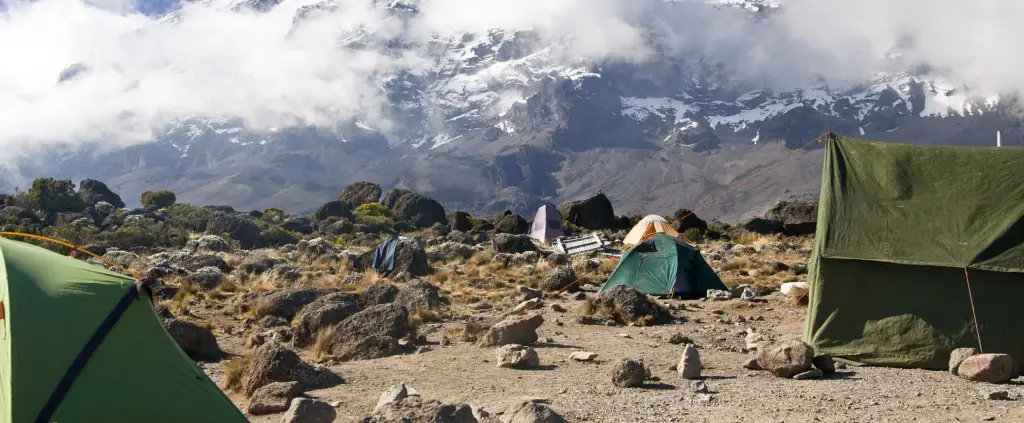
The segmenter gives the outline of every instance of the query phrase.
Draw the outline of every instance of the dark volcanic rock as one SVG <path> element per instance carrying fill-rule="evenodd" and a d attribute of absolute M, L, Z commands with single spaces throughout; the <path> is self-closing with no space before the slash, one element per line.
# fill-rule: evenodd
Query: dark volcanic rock
<path fill-rule="evenodd" d="M 658 304 L 647 297 L 631 288 L 619 285 L 603 292 L 592 300 L 592 307 L 598 315 L 610 317 L 620 324 L 629 324 L 641 321 L 646 325 L 652 325 L 668 323 L 672 320 L 672 316 Z"/>
<path fill-rule="evenodd" d="M 388 191 L 382 201 L 383 204 L 392 210 L 397 220 L 407 221 L 420 228 L 428 228 L 436 223 L 446 223 L 446 217 L 444 209 L 437 201 L 431 199 L 407 190 L 395 188 Z"/>
<path fill-rule="evenodd" d="M 498 233 L 515 234 L 526 234 L 529 230 L 529 223 L 522 217 L 507 211 L 494 220 L 495 231 Z"/>
<path fill-rule="evenodd" d="M 766 211 L 766 218 L 773 220 L 781 224 L 785 234 L 794 236 L 801 235 L 808 235 L 814 233 L 817 225 L 817 202 L 809 201 L 778 201 L 771 208 Z"/>
<path fill-rule="evenodd" d="M 301 288 L 291 288 L 270 293 L 258 298 L 255 303 L 261 317 L 269 315 L 281 317 L 287 320 L 291 320 L 303 307 L 321 297 L 331 292 L 326 290 Z"/>
<path fill-rule="evenodd" d="M 680 209 L 674 215 L 675 229 L 681 234 L 692 228 L 697 228 L 701 234 L 706 233 L 708 226 L 707 222 L 700 218 L 690 210 L 684 209 Z"/>
<path fill-rule="evenodd" d="M 508 253 L 512 254 L 516 253 L 520 253 L 528 251 L 536 251 L 537 249 L 531 238 L 525 235 L 497 234 L 492 240 L 492 244 L 496 252 L 501 253 Z"/>
<path fill-rule="evenodd" d="M 396 349 L 398 340 L 410 334 L 411 328 L 408 321 L 409 315 L 407 308 L 392 304 L 387 304 L 369 307 L 349 317 L 336 326 L 330 335 L 328 346 L 331 353 L 345 360 L 377 358 L 398 354 L 400 350 Z"/>
<path fill-rule="evenodd" d="M 752 232 L 760 234 L 774 234 L 783 233 L 783 226 L 779 223 L 773 220 L 757 217 L 756 217 L 749 220 L 742 225 L 743 229 Z"/>
<path fill-rule="evenodd" d="M 216 338 L 210 329 L 203 327 L 181 320 L 170 318 L 172 319 L 163 319 L 163 324 L 167 331 L 183 351 L 188 355 L 195 360 L 218 360 L 222 354 L 217 342 Z"/>
<path fill-rule="evenodd" d="M 382 193 L 382 189 L 379 185 L 369 182 L 356 182 L 346 187 L 337 199 L 346 203 L 354 208 L 367 203 L 374 203 L 380 201 Z"/>
<path fill-rule="evenodd" d="M 340 322 L 357 313 L 362 309 L 361 299 L 359 295 L 351 293 L 343 293 L 339 292 L 322 296 L 304 307 L 294 318 L 294 330 L 293 342 L 296 347 L 305 347 L 312 344 L 320 331 Z"/>
<path fill-rule="evenodd" d="M 603 193 L 599 194 L 584 200 L 567 203 L 562 205 L 559 210 L 564 219 L 573 224 L 586 229 L 615 229 L 617 225 L 617 220 L 611 202 Z"/>
<path fill-rule="evenodd" d="M 322 221 L 332 217 L 352 219 L 352 208 L 348 203 L 338 200 L 326 203 L 317 209 L 313 216 L 317 221 Z"/>
<path fill-rule="evenodd" d="M 78 190 L 78 195 L 84 204 L 89 205 L 94 205 L 99 202 L 106 202 L 118 208 L 124 208 L 125 204 L 122 200 L 120 196 L 115 193 L 111 190 L 102 182 L 90 179 L 85 179 L 80 182 Z"/>
<path fill-rule="evenodd" d="M 473 220 L 470 214 L 461 211 L 457 211 L 447 215 L 447 221 L 452 231 L 467 232 L 473 229 Z"/>
<path fill-rule="evenodd" d="M 262 237 L 260 228 L 254 223 L 244 218 L 223 213 L 215 213 L 209 220 L 206 227 L 206 233 L 216 235 L 220 235 L 227 234 L 230 238 L 239 242 L 241 247 L 248 249 L 262 248 L 266 246 L 266 242 Z"/>

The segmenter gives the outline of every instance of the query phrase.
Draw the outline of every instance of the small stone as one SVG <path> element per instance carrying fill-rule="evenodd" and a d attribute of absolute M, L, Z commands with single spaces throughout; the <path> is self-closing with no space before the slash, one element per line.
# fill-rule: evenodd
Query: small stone
<path fill-rule="evenodd" d="M 621 387 L 636 387 L 642 385 L 649 375 L 649 371 L 641 360 L 627 360 L 619 361 L 613 368 L 612 375 L 612 381 L 613 385 Z"/>
<path fill-rule="evenodd" d="M 585 351 L 577 351 L 570 354 L 569 359 L 580 362 L 590 362 L 597 358 L 599 354 Z"/>
<path fill-rule="evenodd" d="M 982 421 L 994 421 L 995 419 L 995 417 L 993 416 L 989 416 L 981 418 Z"/>
<path fill-rule="evenodd" d="M 728 300 L 732 298 L 732 294 L 728 291 L 720 290 L 709 289 L 707 292 L 707 299 L 717 301 L 723 301 Z"/>
<path fill-rule="evenodd" d="M 321 401 L 304 398 L 294 398 L 289 408 L 282 419 L 282 423 L 332 423 L 337 415 L 336 410 L 331 405 Z"/>
<path fill-rule="evenodd" d="M 698 351 L 693 345 L 687 345 L 684 350 L 679 363 L 677 366 L 677 372 L 682 378 L 691 380 L 701 378 L 702 366 Z"/>
<path fill-rule="evenodd" d="M 404 382 L 391 387 L 381 395 L 376 406 L 374 411 L 378 412 L 388 405 L 399 401 L 410 396 L 418 396 L 419 394 L 416 390 L 408 386 Z"/>
<path fill-rule="evenodd" d="M 834 360 L 830 355 L 826 354 L 822 354 L 814 357 L 812 363 L 815 368 L 819 369 L 825 374 L 831 374 L 835 373 L 836 369 Z"/>
<path fill-rule="evenodd" d="M 992 391 L 982 392 L 983 398 L 990 400 L 1009 400 L 1009 392 L 1004 390 L 998 390 L 996 391 Z"/>
<path fill-rule="evenodd" d="M 961 363 L 969 357 L 976 355 L 980 352 L 974 348 L 959 348 L 952 351 L 950 357 L 948 369 L 951 374 L 958 375 L 958 369 Z"/>
<path fill-rule="evenodd" d="M 744 362 L 743 366 L 745 369 L 752 370 L 763 370 L 758 363 L 756 356 L 755 358 L 751 358 Z"/>
<path fill-rule="evenodd" d="M 1008 382 L 1016 376 L 1016 367 L 1013 360 L 1009 355 L 1003 354 L 979 354 L 967 358 L 962 362 L 958 368 L 958 375 L 962 378 L 977 382 L 1000 383 Z"/>
<path fill-rule="evenodd" d="M 630 335 L 627 333 L 619 333 L 615 336 L 617 336 L 621 338 L 631 339 L 631 335 Z"/>
<path fill-rule="evenodd" d="M 706 394 L 710 392 L 705 382 L 701 380 L 696 380 L 690 383 L 690 387 L 693 392 L 702 394 Z"/>
<path fill-rule="evenodd" d="M 567 312 L 565 308 L 558 304 L 551 304 L 550 307 L 551 310 L 557 312 L 562 313 Z"/>
<path fill-rule="evenodd" d="M 502 368 L 525 369 L 533 368 L 539 366 L 539 356 L 533 348 L 521 345 L 509 344 L 511 345 L 505 345 L 496 350 L 497 367 Z"/>
<path fill-rule="evenodd" d="M 688 344 L 694 344 L 693 340 L 686 336 L 680 333 L 674 333 L 669 337 L 668 342 L 675 345 Z"/>
<path fill-rule="evenodd" d="M 815 379 L 819 378 L 823 376 L 823 370 L 815 368 L 810 370 L 803 372 L 793 376 L 793 379 L 798 380 L 804 380 Z"/>
<path fill-rule="evenodd" d="M 533 310 L 540 307 L 541 303 L 541 299 L 537 298 L 533 298 L 522 302 L 516 306 L 512 311 L 516 313 L 521 313 L 525 311 Z"/>
<path fill-rule="evenodd" d="M 287 411 L 292 400 L 300 395 L 300 391 L 298 382 L 278 382 L 269 384 L 258 388 L 250 399 L 248 404 L 247 411 L 252 415 L 260 415 L 280 413 Z"/>

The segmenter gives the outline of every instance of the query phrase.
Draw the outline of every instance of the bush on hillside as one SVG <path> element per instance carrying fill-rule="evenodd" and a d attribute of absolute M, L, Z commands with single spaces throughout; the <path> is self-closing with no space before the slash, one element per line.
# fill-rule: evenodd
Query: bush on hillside
<path fill-rule="evenodd" d="M 71 180 L 67 179 L 61 180 L 57 180 L 53 178 L 39 178 L 33 181 L 32 186 L 26 193 L 27 200 L 33 208 L 49 213 L 55 213 L 73 211 L 77 210 L 81 208 L 81 202 L 75 191 L 75 187 Z"/>
<path fill-rule="evenodd" d="M 299 239 L 295 234 L 277 226 L 271 226 L 263 231 L 263 236 L 269 245 L 276 247 L 298 243 Z"/>
<path fill-rule="evenodd" d="M 270 208 L 265 210 L 264 210 L 262 218 L 265 222 L 278 224 L 284 221 L 285 215 L 284 211 L 279 208 Z"/>
<path fill-rule="evenodd" d="M 176 203 L 176 197 L 173 192 L 166 190 L 160 190 L 158 191 L 147 191 L 142 193 L 141 200 L 142 205 L 147 208 L 156 208 L 160 209 L 170 207 Z"/>
<path fill-rule="evenodd" d="M 368 203 L 360 206 L 353 212 L 355 219 L 355 223 L 368 226 L 372 228 L 384 228 L 391 227 L 394 223 L 390 209 L 379 203 Z"/>
<path fill-rule="evenodd" d="M 85 245 L 95 242 L 99 233 L 99 229 L 94 226 L 79 227 L 73 226 L 56 226 L 43 228 L 41 235 L 58 240 L 64 241 L 74 245 Z"/>
<path fill-rule="evenodd" d="M 704 240 L 704 236 L 701 232 L 699 228 L 690 228 L 685 231 L 681 234 L 680 234 L 683 239 L 690 242 L 695 243 L 700 242 Z"/>
<path fill-rule="evenodd" d="M 205 231 L 206 222 L 212 213 L 209 209 L 182 203 L 169 206 L 164 210 L 164 214 L 167 218 L 172 226 L 183 228 L 196 232 L 201 232 Z"/>

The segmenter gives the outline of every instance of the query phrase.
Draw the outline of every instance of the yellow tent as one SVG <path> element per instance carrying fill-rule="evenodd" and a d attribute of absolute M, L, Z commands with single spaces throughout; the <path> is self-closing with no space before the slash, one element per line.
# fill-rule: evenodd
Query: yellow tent
<path fill-rule="evenodd" d="M 663 233 L 679 239 L 680 235 L 663 217 L 655 215 L 648 215 L 642 219 L 632 228 L 623 241 L 624 246 L 627 248 L 638 244 L 657 233 Z"/>

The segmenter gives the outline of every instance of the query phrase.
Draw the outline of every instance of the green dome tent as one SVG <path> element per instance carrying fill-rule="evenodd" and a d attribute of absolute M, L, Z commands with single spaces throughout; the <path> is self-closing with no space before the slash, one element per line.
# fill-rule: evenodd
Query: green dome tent
<path fill-rule="evenodd" d="M 141 282 L 29 244 L 0 238 L 0 422 L 136 422 L 159 423 L 200 422 L 247 422 L 246 418 L 189 357 L 180 349 L 161 324 L 149 296 Z"/>
<path fill-rule="evenodd" d="M 703 297 L 708 289 L 727 289 L 721 280 L 701 255 L 699 250 L 674 237 L 661 233 L 657 233 L 624 253 L 618 265 L 599 292 L 603 292 L 617 285 L 624 285 L 632 288 L 639 292 L 654 295 L 670 295 L 674 297 L 687 298 Z"/>

